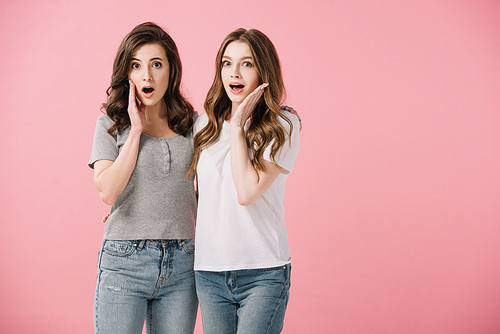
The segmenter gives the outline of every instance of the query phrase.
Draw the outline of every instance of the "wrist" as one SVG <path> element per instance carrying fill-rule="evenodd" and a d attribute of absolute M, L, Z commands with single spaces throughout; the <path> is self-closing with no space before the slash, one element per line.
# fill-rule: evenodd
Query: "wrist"
<path fill-rule="evenodd" d="M 243 129 L 245 125 L 246 122 L 241 119 L 236 117 L 232 117 L 230 121 L 229 122 L 231 126 L 231 128 L 236 128 Z"/>
<path fill-rule="evenodd" d="M 237 123 L 231 123 L 231 125 L 230 129 L 231 133 L 243 133 L 244 135 L 244 126 Z"/>
<path fill-rule="evenodd" d="M 143 133 L 142 132 L 143 129 L 139 127 L 135 126 L 131 126 L 130 133 L 129 131 L 129 136 L 139 136 Z"/>

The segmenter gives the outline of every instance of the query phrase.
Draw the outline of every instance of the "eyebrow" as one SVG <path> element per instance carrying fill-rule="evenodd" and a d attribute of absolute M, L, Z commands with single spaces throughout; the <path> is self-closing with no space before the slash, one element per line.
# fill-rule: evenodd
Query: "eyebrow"
<path fill-rule="evenodd" d="M 163 59 L 159 57 L 156 57 L 152 58 L 148 61 L 152 61 L 157 60 L 163 61 Z M 134 61 L 134 60 L 140 62 L 142 61 L 134 57 L 132 57 L 131 60 Z"/>
<path fill-rule="evenodd" d="M 253 57 L 251 56 L 245 56 L 241 58 L 239 58 L 243 60 L 248 59 L 253 59 Z M 225 59 L 224 58 L 228 59 L 232 59 L 232 58 L 228 56 L 224 56 L 221 58 Z"/>

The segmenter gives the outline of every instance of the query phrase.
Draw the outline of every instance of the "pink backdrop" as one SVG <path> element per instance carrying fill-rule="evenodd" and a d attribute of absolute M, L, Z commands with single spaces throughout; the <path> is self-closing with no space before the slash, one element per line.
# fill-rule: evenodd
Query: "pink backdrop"
<path fill-rule="evenodd" d="M 97 250 L 101 242 L 103 226 L 99 219 L 109 209 L 100 200 L 92 181 L 92 172 L 87 166 L 95 123 L 110 78 L 112 62 L 120 40 L 138 23 L 151 20 L 167 28 L 178 44 L 185 68 L 184 87 L 195 108 L 201 111 L 203 100 L 213 78 L 215 53 L 224 35 L 238 27 L 262 29 L 274 42 L 282 59 L 290 104 L 300 111 L 305 127 L 301 136 L 301 152 L 287 187 L 286 207 L 293 261 L 292 291 L 284 333 L 500 333 L 500 3 L 496 1 L 302 1 L 268 0 L 241 2 L 233 1 L 21 1 L 0 4 L 2 130 L 0 134 L 2 149 L 0 208 L 0 333 L 91 333 Z"/>

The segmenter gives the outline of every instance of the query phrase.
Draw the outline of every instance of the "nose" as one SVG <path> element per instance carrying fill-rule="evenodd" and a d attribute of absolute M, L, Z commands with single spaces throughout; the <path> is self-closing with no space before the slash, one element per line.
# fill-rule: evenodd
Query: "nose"
<path fill-rule="evenodd" d="M 233 66 L 231 72 L 231 77 L 234 78 L 241 78 L 241 74 L 240 71 L 239 66 Z"/>
<path fill-rule="evenodd" d="M 150 82 L 148 81 L 152 81 L 152 77 L 150 72 L 150 68 L 148 67 L 147 67 L 144 72 L 144 73 L 143 81 Z"/>

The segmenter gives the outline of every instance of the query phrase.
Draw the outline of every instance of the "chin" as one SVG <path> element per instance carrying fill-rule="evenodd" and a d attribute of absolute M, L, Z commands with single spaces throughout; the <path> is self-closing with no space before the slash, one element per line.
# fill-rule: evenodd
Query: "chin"
<path fill-rule="evenodd" d="M 234 103 L 242 103 L 244 100 L 246 96 L 242 97 L 244 96 L 229 96 L 230 100 Z"/>
<path fill-rule="evenodd" d="M 157 101 L 153 101 L 147 100 L 143 102 L 140 102 L 147 107 L 150 107 L 155 105 L 159 102 Z"/>

